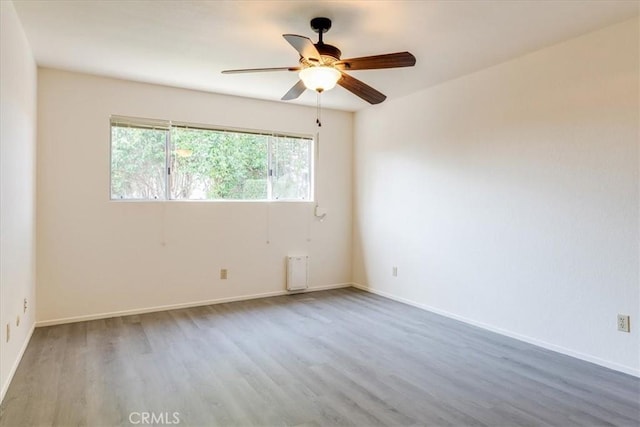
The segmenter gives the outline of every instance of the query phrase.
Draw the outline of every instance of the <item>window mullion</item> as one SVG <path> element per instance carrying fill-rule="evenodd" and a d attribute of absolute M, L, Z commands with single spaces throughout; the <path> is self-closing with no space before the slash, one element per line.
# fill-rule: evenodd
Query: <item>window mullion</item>
<path fill-rule="evenodd" d="M 272 153 L 274 136 L 272 134 L 268 139 L 267 162 L 268 163 L 267 168 L 267 199 L 272 201 L 273 177 L 273 157 Z"/>
<path fill-rule="evenodd" d="M 175 172 L 171 170 L 171 160 L 172 156 L 171 145 L 171 127 L 166 131 L 165 146 L 165 160 L 166 164 L 165 171 L 165 196 L 166 200 L 171 200 L 171 189 L 172 179 L 171 174 Z"/>

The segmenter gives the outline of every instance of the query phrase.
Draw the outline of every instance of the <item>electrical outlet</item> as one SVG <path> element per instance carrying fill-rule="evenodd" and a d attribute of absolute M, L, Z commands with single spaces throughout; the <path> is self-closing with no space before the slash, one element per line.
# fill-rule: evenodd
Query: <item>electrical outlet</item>
<path fill-rule="evenodd" d="M 10 323 L 7 323 L 6 326 L 6 342 L 9 342 L 10 338 Z"/>
<path fill-rule="evenodd" d="M 392 269 L 392 276 L 397 277 L 398 275 L 398 268 L 397 266 L 393 266 Z"/>
<path fill-rule="evenodd" d="M 617 319 L 617 327 L 618 331 L 626 332 L 630 332 L 630 317 L 631 316 L 627 315 L 618 314 Z"/>
<path fill-rule="evenodd" d="M 24 298 L 23 305 L 23 313 L 26 313 L 27 307 L 27 298 Z"/>
<path fill-rule="evenodd" d="M 20 317 L 21 316 L 17 315 L 16 322 L 16 326 L 17 328 L 20 324 Z"/>
<path fill-rule="evenodd" d="M 225 280 L 227 279 L 227 275 L 228 275 L 227 269 L 221 269 L 220 272 L 220 279 Z"/>

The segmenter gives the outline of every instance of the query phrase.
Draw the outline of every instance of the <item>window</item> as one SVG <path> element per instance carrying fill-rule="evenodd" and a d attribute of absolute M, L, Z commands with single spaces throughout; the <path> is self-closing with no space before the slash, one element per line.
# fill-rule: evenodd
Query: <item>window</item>
<path fill-rule="evenodd" d="M 311 200 L 312 190 L 312 138 L 295 136 L 220 129 L 214 129 L 174 123 L 121 118 L 111 118 L 111 199 L 146 200 Z"/>

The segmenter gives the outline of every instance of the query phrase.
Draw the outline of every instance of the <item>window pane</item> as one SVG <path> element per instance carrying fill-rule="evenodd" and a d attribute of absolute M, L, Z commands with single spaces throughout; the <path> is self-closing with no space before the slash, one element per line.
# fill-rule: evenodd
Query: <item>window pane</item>
<path fill-rule="evenodd" d="M 280 199 L 310 200 L 311 178 L 311 153 L 312 141 L 309 139 L 278 137 L 274 138 L 273 149 L 273 199 Z"/>
<path fill-rule="evenodd" d="M 111 199 L 165 199 L 165 153 L 166 131 L 157 129 L 126 127 L 111 125 Z"/>
<path fill-rule="evenodd" d="M 175 199 L 202 200 L 222 199 L 237 200 L 267 200 L 267 167 L 268 137 L 254 134 L 174 127 L 171 134 L 172 141 L 171 172 L 171 197 Z"/>

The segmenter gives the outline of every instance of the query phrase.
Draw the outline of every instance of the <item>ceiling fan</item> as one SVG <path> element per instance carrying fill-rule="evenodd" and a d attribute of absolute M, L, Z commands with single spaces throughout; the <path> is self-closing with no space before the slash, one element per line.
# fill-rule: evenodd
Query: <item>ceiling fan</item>
<path fill-rule="evenodd" d="M 349 75 L 344 71 L 353 70 L 366 70 L 415 66 L 416 59 L 410 52 L 402 52 L 347 59 L 341 59 L 341 51 L 337 47 L 323 43 L 323 36 L 331 27 L 331 19 L 323 17 L 317 17 L 310 21 L 311 28 L 319 35 L 319 42 L 314 44 L 308 37 L 291 34 L 282 35 L 300 54 L 299 65 L 290 67 L 239 69 L 221 71 L 225 74 L 278 71 L 294 71 L 299 73 L 299 81 L 283 96 L 281 100 L 290 100 L 298 98 L 306 89 L 314 90 L 319 93 L 331 89 L 337 84 L 348 90 L 371 104 L 377 104 L 382 102 L 386 99 L 385 95 L 361 81 Z"/>

